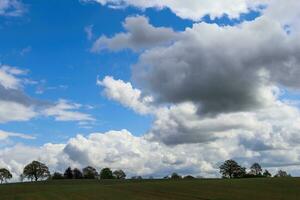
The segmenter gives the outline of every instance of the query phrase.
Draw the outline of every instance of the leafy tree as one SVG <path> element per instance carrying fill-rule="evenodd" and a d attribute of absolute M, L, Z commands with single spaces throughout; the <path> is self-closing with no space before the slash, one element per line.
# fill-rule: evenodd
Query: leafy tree
<path fill-rule="evenodd" d="M 0 181 L 2 185 L 3 181 L 6 182 L 7 182 L 7 180 L 12 178 L 12 175 L 9 170 L 5 169 L 6 168 L 1 168 L 0 171 Z"/>
<path fill-rule="evenodd" d="M 271 177 L 272 176 L 270 172 L 267 170 L 265 170 L 263 174 L 264 177 Z"/>
<path fill-rule="evenodd" d="M 125 179 L 126 177 L 126 175 L 124 171 L 122 170 L 115 170 L 113 173 L 114 177 L 117 179 Z"/>
<path fill-rule="evenodd" d="M 226 160 L 220 167 L 220 173 L 224 176 L 222 177 L 229 178 L 240 178 L 245 176 L 246 174 L 246 170 L 245 168 L 240 166 L 236 161 L 232 160 Z"/>
<path fill-rule="evenodd" d="M 83 174 L 82 173 L 79 169 L 75 168 L 74 170 L 73 168 L 73 178 L 76 179 L 82 179 L 83 178 Z"/>
<path fill-rule="evenodd" d="M 98 175 L 98 173 L 96 169 L 90 166 L 86 166 L 88 167 L 83 168 L 83 177 L 86 179 L 95 179 Z"/>
<path fill-rule="evenodd" d="M 190 175 L 188 175 L 183 178 L 185 179 L 194 179 L 196 178 Z"/>
<path fill-rule="evenodd" d="M 73 169 L 72 171 L 71 167 L 69 167 L 65 170 L 64 174 L 64 178 L 67 179 L 73 179 Z"/>
<path fill-rule="evenodd" d="M 53 180 L 57 180 L 64 179 L 64 177 L 61 173 L 57 172 L 55 172 L 54 174 L 53 172 L 52 178 Z"/>
<path fill-rule="evenodd" d="M 287 171 L 279 170 L 275 176 L 276 177 L 291 177 L 291 175 L 286 172 Z"/>
<path fill-rule="evenodd" d="M 23 174 L 25 178 L 32 180 L 38 181 L 39 179 L 43 179 L 49 177 L 50 175 L 50 173 L 48 167 L 44 164 L 38 161 L 34 161 L 25 166 L 24 171 L 23 169 Z"/>
<path fill-rule="evenodd" d="M 100 173 L 100 179 L 113 179 L 113 177 L 114 179 L 113 174 L 110 168 L 103 168 Z"/>
<path fill-rule="evenodd" d="M 172 179 L 181 179 L 182 177 L 176 173 L 174 173 L 176 172 L 172 173 L 171 178 Z"/>
<path fill-rule="evenodd" d="M 258 163 L 254 163 L 250 168 L 252 174 L 256 176 L 257 176 L 261 175 L 262 171 L 262 169 L 260 165 Z"/>

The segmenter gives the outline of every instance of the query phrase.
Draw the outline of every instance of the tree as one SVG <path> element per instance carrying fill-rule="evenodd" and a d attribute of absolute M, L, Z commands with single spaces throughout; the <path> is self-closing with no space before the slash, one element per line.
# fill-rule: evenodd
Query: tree
<path fill-rule="evenodd" d="M 224 176 L 222 177 L 229 178 L 239 178 L 244 177 L 246 173 L 246 169 L 245 168 L 240 166 L 236 161 L 232 160 L 226 160 L 220 167 L 220 173 Z"/>
<path fill-rule="evenodd" d="M 0 181 L 2 185 L 3 181 L 6 182 L 7 182 L 7 180 L 12 178 L 12 175 L 9 170 L 5 169 L 6 168 L 1 168 L 0 171 Z"/>
<path fill-rule="evenodd" d="M 86 179 L 95 179 L 98 175 L 98 173 L 96 169 L 90 166 L 86 166 L 88 167 L 83 168 L 83 177 Z"/>
<path fill-rule="evenodd" d="M 53 172 L 52 178 L 53 180 L 57 180 L 64 179 L 64 177 L 61 173 L 57 172 L 55 172 L 54 174 Z"/>
<path fill-rule="evenodd" d="M 69 167 L 65 170 L 64 174 L 64 178 L 67 179 L 73 179 L 73 169 L 72 171 L 71 167 Z"/>
<path fill-rule="evenodd" d="M 113 174 L 110 168 L 103 168 L 100 173 L 100 179 L 113 179 L 113 177 L 114 179 Z"/>
<path fill-rule="evenodd" d="M 275 176 L 276 177 L 291 177 L 291 175 L 286 172 L 287 171 L 279 170 Z"/>
<path fill-rule="evenodd" d="M 75 168 L 74 170 L 73 168 L 73 178 L 76 179 L 82 179 L 83 178 L 83 174 L 82 173 L 79 169 Z"/>
<path fill-rule="evenodd" d="M 263 174 L 264 177 L 271 177 L 272 176 L 270 172 L 267 170 L 265 170 Z"/>
<path fill-rule="evenodd" d="M 196 178 L 190 175 L 188 175 L 183 178 L 185 179 L 194 179 Z"/>
<path fill-rule="evenodd" d="M 113 173 L 114 177 L 117 179 L 125 179 L 126 177 L 126 175 L 124 171 L 122 170 L 115 170 Z"/>
<path fill-rule="evenodd" d="M 43 179 L 49 177 L 50 175 L 50 173 L 48 167 L 44 164 L 38 161 L 34 161 L 25 166 L 24 171 L 23 169 L 23 174 L 25 178 L 32 180 L 38 181 L 39 179 Z"/>
<path fill-rule="evenodd" d="M 255 163 L 250 167 L 251 173 L 252 174 L 256 176 L 257 176 L 261 175 L 262 171 L 262 170 L 261 166 L 257 163 Z"/>
<path fill-rule="evenodd" d="M 181 179 L 182 177 L 176 173 L 174 173 L 176 172 L 172 173 L 171 178 L 172 179 Z"/>

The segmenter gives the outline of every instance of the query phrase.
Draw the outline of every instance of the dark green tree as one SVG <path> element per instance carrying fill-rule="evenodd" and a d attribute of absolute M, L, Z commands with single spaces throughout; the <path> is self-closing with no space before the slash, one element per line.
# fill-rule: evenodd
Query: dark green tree
<path fill-rule="evenodd" d="M 73 179 L 73 171 L 71 167 L 69 167 L 65 170 L 64 174 L 64 178 L 67 179 Z"/>
<path fill-rule="evenodd" d="M 126 177 L 126 175 L 124 171 L 122 170 L 115 170 L 113 173 L 114 177 L 117 179 L 125 179 Z"/>
<path fill-rule="evenodd" d="M 83 177 L 86 179 L 95 179 L 98 175 L 98 173 L 96 169 L 90 166 L 86 166 L 88 167 L 83 168 Z"/>
<path fill-rule="evenodd" d="M 50 174 L 48 167 L 44 164 L 38 161 L 34 161 L 25 166 L 23 173 L 24 177 L 28 179 L 37 181 L 41 179 L 47 178 L 51 175 Z"/>
<path fill-rule="evenodd" d="M 183 178 L 185 179 L 194 179 L 196 178 L 190 175 L 188 175 Z"/>
<path fill-rule="evenodd" d="M 272 177 L 272 174 L 267 170 L 265 170 L 263 174 L 264 177 Z"/>
<path fill-rule="evenodd" d="M 246 169 L 245 168 L 240 166 L 236 161 L 232 160 L 226 160 L 220 167 L 220 172 L 224 178 L 240 178 L 244 177 L 246 173 Z"/>
<path fill-rule="evenodd" d="M 281 170 L 280 169 L 274 177 L 280 177 L 278 178 L 285 177 L 290 177 L 292 176 L 285 171 Z"/>
<path fill-rule="evenodd" d="M 113 177 L 114 179 L 113 174 L 110 168 L 103 168 L 100 173 L 100 179 L 113 179 Z"/>
<path fill-rule="evenodd" d="M 258 163 L 255 163 L 250 167 L 251 173 L 252 174 L 255 176 L 260 176 L 262 172 L 262 168 L 261 167 Z"/>
<path fill-rule="evenodd" d="M 51 178 L 54 180 L 57 180 L 64 179 L 64 177 L 61 173 L 57 172 L 54 172 Z"/>
<path fill-rule="evenodd" d="M 76 179 L 82 179 L 83 178 L 83 174 L 82 173 L 79 169 L 75 168 L 73 170 L 73 178 Z"/>
<path fill-rule="evenodd" d="M 182 177 L 176 173 L 174 173 L 176 172 L 172 173 L 171 178 L 172 179 L 181 179 Z"/>
<path fill-rule="evenodd" d="M 0 171 L 0 180 L 1 184 L 4 182 L 8 182 L 6 181 L 12 178 L 12 175 L 9 170 L 5 169 L 6 168 L 1 168 Z"/>

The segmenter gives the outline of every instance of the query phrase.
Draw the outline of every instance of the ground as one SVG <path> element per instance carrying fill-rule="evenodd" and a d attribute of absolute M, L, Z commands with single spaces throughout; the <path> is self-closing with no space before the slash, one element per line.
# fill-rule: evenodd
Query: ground
<path fill-rule="evenodd" d="M 266 179 L 262 178 L 260 179 L 221 180 L 215 179 L 181 180 L 133 180 L 119 181 L 115 180 L 107 181 L 85 180 L 73 180 L 69 181 L 65 180 L 34 183 L 21 183 L 0 185 L 0 199 L 3 200 L 195 200 L 271 200 L 300 200 L 300 178 L 272 178 Z"/>

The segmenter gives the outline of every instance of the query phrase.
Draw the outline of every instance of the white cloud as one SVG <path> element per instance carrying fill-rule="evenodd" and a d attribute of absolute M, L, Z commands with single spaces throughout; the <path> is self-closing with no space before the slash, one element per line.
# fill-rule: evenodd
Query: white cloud
<path fill-rule="evenodd" d="M 273 172 L 279 168 L 288 169 L 293 166 L 293 175 L 300 175 L 295 169 L 299 166 L 300 160 L 299 156 L 300 150 L 297 145 L 285 148 L 272 148 L 260 151 L 249 148 L 241 143 L 240 136 L 246 137 L 250 140 L 259 137 L 259 141 L 271 141 L 277 137 L 272 138 L 272 134 L 265 134 L 264 130 L 260 133 L 253 134 L 245 132 L 240 134 L 236 133 L 217 140 L 201 144 L 185 144 L 173 146 L 167 146 L 161 143 L 156 142 L 152 142 L 143 137 L 134 136 L 126 130 L 120 131 L 111 131 L 104 133 L 93 133 L 87 136 L 78 135 L 70 140 L 65 144 L 48 144 L 38 147 L 34 147 L 18 145 L 0 150 L 0 165 L 9 168 L 14 173 L 15 177 L 22 172 L 23 167 L 34 159 L 39 160 L 45 163 L 49 166 L 51 171 L 63 171 L 69 166 L 82 168 L 88 165 L 95 166 L 98 170 L 104 167 L 110 167 L 113 169 L 123 169 L 129 176 L 137 175 L 161 177 L 169 174 L 175 171 L 183 175 L 189 174 L 200 175 L 207 177 L 214 177 L 219 176 L 218 171 L 218 167 L 219 163 L 227 159 L 233 158 L 237 160 L 248 168 L 253 162 L 259 162 Z"/>
<path fill-rule="evenodd" d="M 15 67 L 13 67 L 5 65 L 0 65 L 0 85 L 7 89 L 18 89 L 22 86 L 22 82 L 20 78 L 18 78 L 19 75 L 23 75 L 27 73 L 26 72 Z"/>
<path fill-rule="evenodd" d="M 83 113 L 78 111 L 82 106 L 81 104 L 72 103 L 67 101 L 63 99 L 60 99 L 55 105 L 44 109 L 42 112 L 45 116 L 52 116 L 54 117 L 56 121 L 95 121 L 95 120 L 91 115 Z"/>
<path fill-rule="evenodd" d="M 24 5 L 21 1 L 17 0 L 1 0 L 0 3 L 0 16 L 18 17 L 23 15 L 26 10 Z"/>
<path fill-rule="evenodd" d="M 94 39 L 93 38 L 93 25 L 89 25 L 84 28 L 84 33 L 85 31 L 88 40 Z"/>
<path fill-rule="evenodd" d="M 98 79 L 97 84 L 103 87 L 104 87 L 104 92 L 105 96 L 112 100 L 118 101 L 119 102 L 124 106 L 132 109 L 138 113 L 142 114 L 146 114 L 154 112 L 153 108 L 151 104 L 153 100 L 151 96 L 142 96 L 142 94 L 140 90 L 132 87 L 131 83 L 125 83 L 124 81 L 120 80 L 115 80 L 113 77 L 107 76 L 101 81 L 99 80 Z"/>
<path fill-rule="evenodd" d="M 31 139 L 29 140 L 35 139 L 35 137 L 30 135 L 21 133 L 9 132 L 2 130 L 0 130 L 0 140 L 4 140 L 9 138 L 10 137 L 16 137 L 24 139 Z"/>
<path fill-rule="evenodd" d="M 174 13 L 178 16 L 185 19 L 190 19 L 195 21 L 199 21 L 203 17 L 206 15 L 210 15 L 213 18 L 220 17 L 225 14 L 232 18 L 239 18 L 240 13 L 246 13 L 251 9 L 255 10 L 260 5 L 264 3 L 270 1 L 268 0 L 221 0 L 184 0 L 186 1 L 178 0 L 154 0 L 150 1 L 146 0 L 80 0 L 83 2 L 97 2 L 103 5 L 107 5 L 111 7 L 116 9 L 121 8 L 128 6 L 133 6 L 141 9 L 152 8 L 157 8 L 159 9 L 168 8 Z"/>
<path fill-rule="evenodd" d="M 4 101 L 0 100 L 0 123 L 4 123 L 12 121 L 27 121 L 37 116 L 38 114 L 34 109 L 32 106 L 28 106 L 18 103 L 14 102 Z"/>

